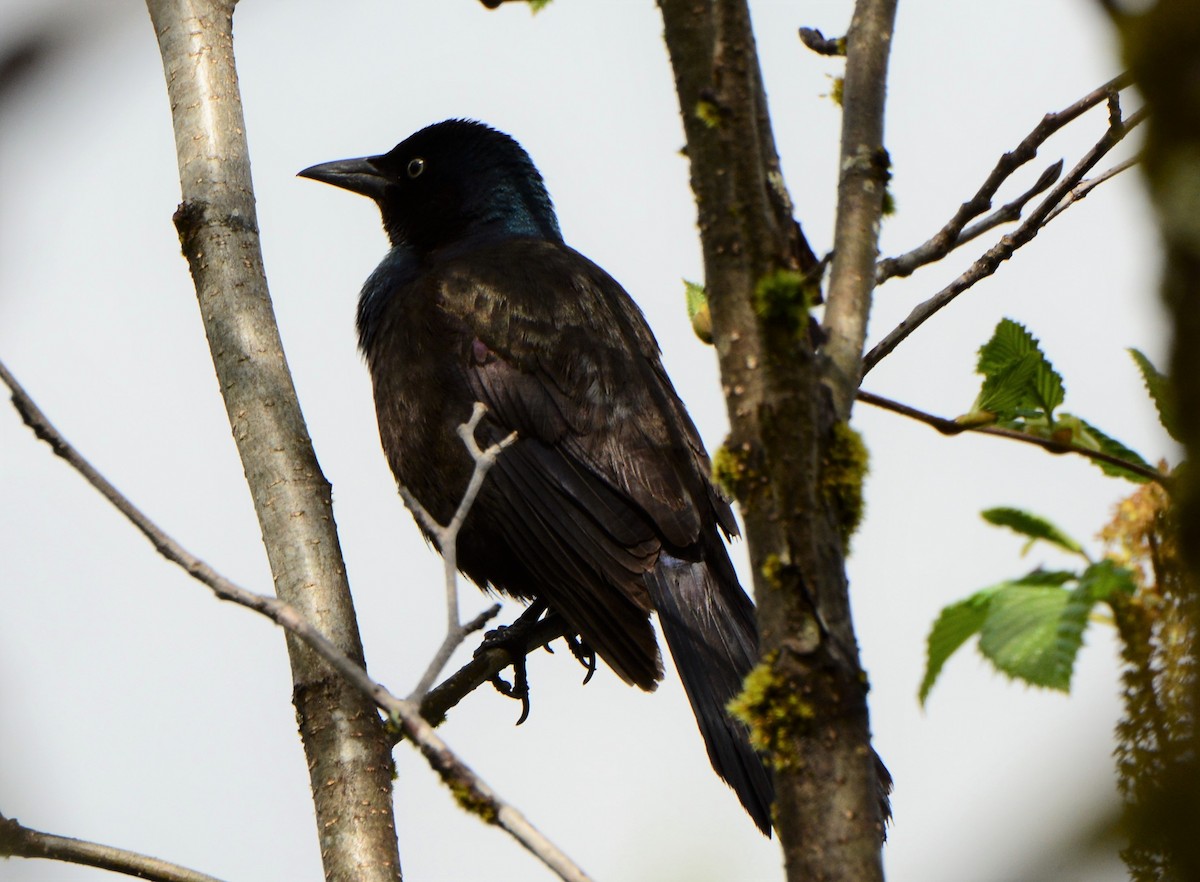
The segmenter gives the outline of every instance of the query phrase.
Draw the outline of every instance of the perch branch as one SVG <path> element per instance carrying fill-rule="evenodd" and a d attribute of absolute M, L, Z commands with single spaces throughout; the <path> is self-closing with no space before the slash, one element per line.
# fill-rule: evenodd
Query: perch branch
<path fill-rule="evenodd" d="M 254 593 L 228 580 L 185 549 L 148 518 L 85 460 L 79 452 L 58 432 L 1 362 L 0 379 L 11 391 L 13 404 L 37 437 L 47 442 L 55 453 L 70 464 L 151 541 L 159 553 L 211 588 L 219 599 L 231 601 L 265 615 L 314 651 L 347 681 L 393 718 L 444 780 L 461 803 L 486 821 L 501 827 L 563 879 L 572 882 L 585 882 L 589 878 L 560 850 L 545 838 L 520 812 L 502 799 L 449 749 L 422 717 L 416 705 L 393 696 L 385 687 L 371 679 L 365 670 L 311 625 L 295 607 L 273 596 Z"/>

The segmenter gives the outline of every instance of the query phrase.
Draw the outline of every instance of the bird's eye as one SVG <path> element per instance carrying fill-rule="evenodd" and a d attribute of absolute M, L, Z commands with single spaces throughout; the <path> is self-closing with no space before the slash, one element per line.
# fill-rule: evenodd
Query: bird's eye
<path fill-rule="evenodd" d="M 407 172 L 409 178 L 414 179 L 420 176 L 426 168 L 426 161 L 422 158 L 418 157 L 413 159 L 408 163 Z"/>

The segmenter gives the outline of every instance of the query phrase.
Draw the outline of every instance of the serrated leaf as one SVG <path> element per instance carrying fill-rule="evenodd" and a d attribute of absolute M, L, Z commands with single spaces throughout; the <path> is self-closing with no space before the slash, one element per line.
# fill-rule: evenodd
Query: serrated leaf
<path fill-rule="evenodd" d="M 998 323 L 991 339 L 980 348 L 976 371 L 985 376 L 989 376 L 1005 369 L 1012 363 L 1028 353 L 1038 351 L 1037 341 L 1018 322 L 1005 318 Z"/>
<path fill-rule="evenodd" d="M 1040 361 L 1038 370 L 1035 376 L 1035 392 L 1042 409 L 1048 418 L 1052 418 L 1054 409 L 1063 403 L 1065 396 L 1065 389 L 1062 378 L 1053 368 L 1049 361 L 1043 355 Z"/>
<path fill-rule="evenodd" d="M 923 706 L 930 691 L 948 658 L 980 630 L 987 616 L 989 599 L 998 586 L 980 591 L 964 600 L 943 608 L 933 625 L 927 638 L 927 653 L 925 674 L 919 690 L 918 700 Z"/>
<path fill-rule="evenodd" d="M 1107 435 L 1086 421 L 1079 419 L 1083 432 L 1078 441 L 1083 445 L 1145 468 L 1154 468 L 1135 451 Z M 1135 483 L 1147 483 L 1148 477 L 1118 466 L 1096 460 L 1089 460 L 1109 476 L 1124 478 Z"/>
<path fill-rule="evenodd" d="M 1087 588 L 1081 586 L 1072 591 L 1059 587 L 1009 585 L 997 591 L 988 606 L 988 614 L 980 630 L 979 649 L 1000 671 L 1034 685 L 1068 692 L 1075 658 L 1082 643 L 1082 633 L 1094 602 Z"/>
<path fill-rule="evenodd" d="M 982 511 L 981 515 L 987 522 L 997 526 L 1006 527 L 1033 540 L 1043 540 L 1073 553 L 1085 556 L 1082 546 L 1075 540 L 1048 520 L 1023 510 L 1007 507 L 999 507 Z"/>
<path fill-rule="evenodd" d="M 986 376 L 974 409 L 994 413 L 1001 421 L 1014 419 L 1019 409 L 1029 406 L 1033 402 L 1032 390 L 1039 367 L 1040 357 L 1037 353 L 1026 353 L 995 372 Z"/>
<path fill-rule="evenodd" d="M 1146 389 L 1155 405 L 1161 425 L 1174 440 L 1179 441 L 1177 418 L 1170 383 L 1167 377 L 1158 371 L 1150 360 L 1138 349 L 1130 347 L 1129 352 L 1139 369 Z"/>
<path fill-rule="evenodd" d="M 996 412 L 1002 420 L 1013 419 L 1019 410 L 1035 409 L 1050 419 L 1055 408 L 1062 404 L 1065 394 L 1062 379 L 1041 351 L 1037 340 L 1020 324 L 1010 319 L 1003 319 L 997 326 L 992 337 L 979 351 L 977 370 L 985 379 L 974 409 Z"/>

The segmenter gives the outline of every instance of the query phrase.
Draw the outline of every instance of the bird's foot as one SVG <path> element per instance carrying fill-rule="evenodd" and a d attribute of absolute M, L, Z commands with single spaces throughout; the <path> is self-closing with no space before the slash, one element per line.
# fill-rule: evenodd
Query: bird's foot
<path fill-rule="evenodd" d="M 582 682 L 585 686 L 595 673 L 597 665 L 596 652 L 578 636 L 566 632 L 563 637 L 575 658 L 585 668 L 586 673 Z"/>
<path fill-rule="evenodd" d="M 512 683 L 507 682 L 498 673 L 488 680 L 500 694 L 520 701 L 523 709 L 515 725 L 520 725 L 528 718 L 530 711 L 530 692 L 525 658 L 529 633 L 538 623 L 546 609 L 545 603 L 535 602 L 522 613 L 511 625 L 499 627 L 487 632 L 482 643 L 475 651 L 476 656 L 493 649 L 500 649 L 508 653 L 514 673 Z"/>
<path fill-rule="evenodd" d="M 498 673 L 491 677 L 489 681 L 500 694 L 520 701 L 522 708 L 521 713 L 516 723 L 519 727 L 528 717 L 531 707 L 527 670 L 524 656 L 518 656 L 513 658 L 512 666 L 514 671 L 513 682 L 509 683 Z"/>

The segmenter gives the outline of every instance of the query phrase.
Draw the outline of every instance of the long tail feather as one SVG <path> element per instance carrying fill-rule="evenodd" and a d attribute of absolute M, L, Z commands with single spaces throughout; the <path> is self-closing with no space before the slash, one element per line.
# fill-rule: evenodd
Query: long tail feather
<path fill-rule="evenodd" d="M 662 629 L 706 745 L 713 768 L 735 792 L 745 809 L 765 835 L 771 836 L 770 806 L 773 800 L 773 785 L 768 771 L 750 745 L 746 726 L 728 714 L 726 704 L 741 691 L 743 680 L 757 661 L 758 643 L 753 606 L 738 582 L 721 548 L 722 561 L 685 562 L 663 554 L 655 570 L 647 574 L 646 583 L 659 616 Z M 725 572 L 714 572 L 716 566 Z"/>

